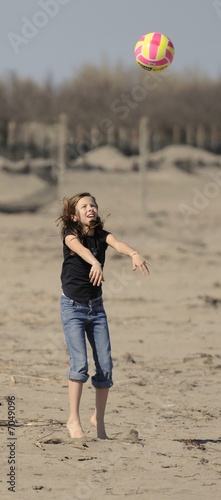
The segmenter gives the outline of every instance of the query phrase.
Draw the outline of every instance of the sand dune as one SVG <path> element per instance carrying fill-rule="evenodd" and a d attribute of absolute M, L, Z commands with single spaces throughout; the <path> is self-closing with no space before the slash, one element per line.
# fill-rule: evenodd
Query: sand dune
<path fill-rule="evenodd" d="M 191 175 L 174 167 L 172 158 L 167 158 L 161 169 L 148 171 L 146 177 L 146 213 L 141 209 L 139 172 L 89 171 L 67 171 L 59 198 L 44 206 L 35 213 L 0 214 L 1 266 L 0 316 L 1 330 L 1 441 L 2 499 L 11 498 L 7 483 L 9 447 L 7 423 L 8 409 L 7 397 L 14 396 L 16 409 L 16 463 L 17 469 L 15 498 L 32 500 L 36 497 L 55 500 L 112 499 L 175 500 L 220 498 L 220 449 L 221 443 L 220 420 L 221 353 L 220 334 L 221 305 L 220 244 L 220 203 L 221 187 L 218 181 L 219 168 L 208 165 Z M 62 257 L 61 243 L 55 221 L 59 214 L 61 197 L 87 189 L 96 196 L 103 217 L 111 213 L 104 226 L 148 258 L 152 265 L 150 277 L 144 278 L 138 272 L 132 273 L 130 260 L 118 256 L 109 248 L 105 271 L 104 296 L 110 326 L 114 364 L 114 385 L 111 391 L 106 416 L 106 427 L 111 440 L 102 442 L 95 439 L 95 433 L 88 423 L 94 405 L 94 393 L 89 380 L 84 389 L 82 404 L 82 421 L 87 437 L 81 442 L 71 442 L 65 426 L 68 415 L 67 378 L 68 359 L 59 318 L 60 272 Z M 20 198 L 28 194 L 29 187 L 24 182 L 7 184 L 5 176 L 1 173 L 1 194 L 7 202 L 7 192 L 11 191 Z M 92 357 L 89 349 L 90 374 L 93 373 Z M 190 208 L 188 214 L 181 209 L 183 205 Z"/>

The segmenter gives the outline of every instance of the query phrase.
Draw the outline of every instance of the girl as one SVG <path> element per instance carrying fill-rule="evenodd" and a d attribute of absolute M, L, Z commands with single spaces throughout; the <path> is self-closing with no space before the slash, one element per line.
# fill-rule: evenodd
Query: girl
<path fill-rule="evenodd" d="M 103 268 L 105 260 L 105 251 L 109 245 L 118 252 L 131 258 L 133 271 L 139 268 L 145 277 L 149 273 L 148 262 L 133 249 L 126 244 L 117 240 L 110 232 L 103 230 L 103 224 L 98 214 L 98 206 L 94 197 L 88 191 L 69 198 L 65 198 L 61 215 L 58 220 L 61 225 L 61 233 L 63 240 L 63 250 L 64 258 L 61 275 L 62 290 L 61 303 L 61 319 L 70 360 L 70 368 L 68 373 L 69 383 L 69 392 L 70 414 L 67 425 L 71 438 L 80 438 L 84 436 L 80 420 L 79 410 L 83 384 L 89 379 L 86 343 L 86 335 L 92 349 L 95 366 L 95 373 L 91 379 L 96 391 L 95 409 L 90 421 L 97 429 L 97 437 L 101 439 L 107 439 L 104 421 L 104 416 L 109 389 L 113 385 L 112 378 L 112 364 L 110 340 L 107 319 L 103 305 L 102 296 Z"/>

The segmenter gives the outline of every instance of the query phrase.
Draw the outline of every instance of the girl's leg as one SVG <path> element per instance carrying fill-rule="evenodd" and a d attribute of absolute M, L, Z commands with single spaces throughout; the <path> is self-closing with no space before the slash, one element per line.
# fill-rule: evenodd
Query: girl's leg
<path fill-rule="evenodd" d="M 97 437 L 101 439 L 108 439 L 108 437 L 105 430 L 104 417 L 106 406 L 109 390 L 109 388 L 96 388 L 95 410 L 90 420 L 93 425 L 96 426 L 97 430 Z"/>
<path fill-rule="evenodd" d="M 87 317 L 85 313 L 85 307 L 62 295 L 61 300 L 61 321 L 63 326 L 66 343 L 70 358 L 70 368 L 68 372 L 69 384 L 69 392 L 70 414 L 67 424 L 68 429 L 72 438 L 81 438 L 84 434 L 81 426 L 79 414 L 79 409 L 82 392 L 83 384 L 89 378 L 88 371 L 87 352 L 85 334 L 85 321 Z"/>
<path fill-rule="evenodd" d="M 69 419 L 67 423 L 67 427 L 69 431 L 71 438 L 80 438 L 84 436 L 84 433 L 81 426 L 79 412 L 80 403 L 82 392 L 83 387 L 83 383 L 80 381 L 75 381 L 69 380 L 69 394 L 70 414 Z"/>
<path fill-rule="evenodd" d="M 89 342 L 92 348 L 94 361 L 95 362 L 96 372 L 94 376 L 92 376 L 92 383 L 96 390 L 95 409 L 90 421 L 97 429 L 97 437 L 101 439 L 108 439 L 105 429 L 104 418 L 109 389 L 113 385 L 112 378 L 112 366 L 111 349 L 109 332 L 106 314 L 102 306 L 95 313 L 93 320 L 90 325 L 88 325 L 86 330 Z"/>

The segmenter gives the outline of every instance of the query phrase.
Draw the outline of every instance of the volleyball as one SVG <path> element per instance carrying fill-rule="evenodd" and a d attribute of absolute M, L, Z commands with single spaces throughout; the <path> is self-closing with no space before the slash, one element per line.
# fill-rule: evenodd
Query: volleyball
<path fill-rule="evenodd" d="M 142 36 L 137 42 L 135 46 L 134 53 L 136 61 L 143 69 L 150 71 L 158 71 L 163 70 L 169 66 L 172 62 L 174 57 L 174 47 L 172 41 L 165 35 L 157 32 L 153 32 Z"/>

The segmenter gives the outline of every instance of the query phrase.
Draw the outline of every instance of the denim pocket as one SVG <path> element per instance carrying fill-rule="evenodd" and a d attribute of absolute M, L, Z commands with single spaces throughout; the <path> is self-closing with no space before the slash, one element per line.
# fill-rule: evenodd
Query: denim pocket
<path fill-rule="evenodd" d="M 66 319 L 70 318 L 72 316 L 74 311 L 77 310 L 78 307 L 75 301 L 63 295 L 61 296 L 60 305 L 60 310 L 61 318 Z"/>

